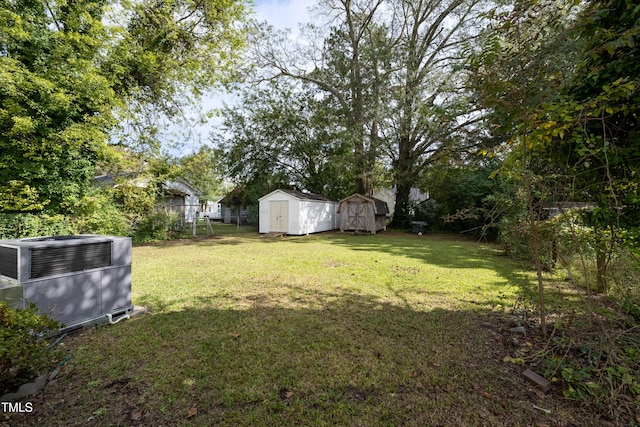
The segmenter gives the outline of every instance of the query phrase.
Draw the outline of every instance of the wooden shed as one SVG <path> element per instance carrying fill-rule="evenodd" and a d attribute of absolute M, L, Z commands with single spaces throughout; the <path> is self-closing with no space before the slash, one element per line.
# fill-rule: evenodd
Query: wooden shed
<path fill-rule="evenodd" d="M 378 231 L 386 229 L 386 216 L 389 212 L 388 207 L 386 202 L 371 196 L 366 196 L 359 194 L 353 194 L 339 202 L 338 209 L 340 216 L 340 231 L 359 231 L 368 232 L 374 234 Z"/>
<path fill-rule="evenodd" d="M 259 233 L 266 233 L 279 232 L 291 235 L 303 235 L 337 229 L 339 222 L 337 216 L 337 203 L 321 195 L 291 190 L 278 189 L 264 196 L 259 199 Z"/>

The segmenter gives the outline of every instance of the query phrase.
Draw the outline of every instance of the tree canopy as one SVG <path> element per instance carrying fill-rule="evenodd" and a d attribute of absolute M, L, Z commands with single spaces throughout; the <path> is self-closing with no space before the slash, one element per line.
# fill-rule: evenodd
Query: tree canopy
<path fill-rule="evenodd" d="M 383 164 L 389 171 L 397 188 L 396 219 L 399 226 L 406 226 L 408 219 L 408 199 L 410 188 L 416 184 L 421 170 L 433 160 L 447 151 L 465 150 L 476 143 L 468 136 L 471 124 L 478 120 L 463 92 L 462 83 L 464 50 L 476 35 L 489 3 L 478 0 L 464 0 L 448 2 L 438 0 L 416 1 L 397 0 L 389 1 L 372 0 L 357 2 L 346 0 L 325 0 L 317 3 L 317 22 L 305 26 L 302 42 L 294 46 L 283 34 L 275 34 L 266 26 L 258 27 L 252 35 L 252 58 L 260 72 L 259 77 L 263 79 L 275 78 L 300 82 L 317 89 L 315 97 L 332 106 L 336 123 L 349 147 L 355 188 L 358 192 L 368 194 L 381 186 L 374 172 Z"/>
<path fill-rule="evenodd" d="M 203 90 L 215 83 L 233 78 L 233 65 L 237 60 L 244 33 L 236 23 L 243 19 L 246 10 L 243 2 L 230 0 L 192 1 L 188 0 L 125 2 L 101 0 L 58 1 L 12 0 L 3 2 L 0 8 L 0 209 L 11 212 L 46 211 L 58 213 L 71 212 L 90 184 L 98 161 L 109 163 L 116 158 L 109 147 L 115 129 L 124 122 L 139 123 L 138 118 L 157 108 L 170 117 L 177 115 L 182 104 L 200 96 Z"/>
<path fill-rule="evenodd" d="M 227 173 L 239 184 L 259 185 L 265 193 L 279 187 L 296 187 L 302 190 L 323 194 L 336 198 L 342 198 L 354 191 L 351 146 L 344 127 L 336 117 L 336 109 L 324 99 L 316 100 L 317 88 L 292 87 L 276 80 L 262 88 L 244 93 L 240 106 L 225 109 L 223 128 L 216 136 L 219 143 L 220 155 L 227 166 Z"/>

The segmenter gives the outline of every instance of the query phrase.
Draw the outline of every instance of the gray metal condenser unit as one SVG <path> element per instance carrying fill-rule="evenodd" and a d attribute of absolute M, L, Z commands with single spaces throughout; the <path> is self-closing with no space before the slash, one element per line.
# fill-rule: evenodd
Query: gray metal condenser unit
<path fill-rule="evenodd" d="M 126 237 L 90 235 L 76 235 L 30 238 L 11 240 L 0 240 L 0 299 L 15 309 L 25 308 L 29 302 L 35 303 L 39 311 L 65 324 L 67 328 L 107 321 L 114 322 L 129 316 L 133 309 L 131 298 L 131 239 Z"/>

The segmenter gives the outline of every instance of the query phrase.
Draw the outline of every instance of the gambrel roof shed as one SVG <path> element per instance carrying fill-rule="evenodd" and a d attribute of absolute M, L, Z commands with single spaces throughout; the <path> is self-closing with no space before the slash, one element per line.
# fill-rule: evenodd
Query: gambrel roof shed
<path fill-rule="evenodd" d="M 266 233 L 277 232 L 292 235 L 302 235 L 331 230 L 338 228 L 337 210 L 337 202 L 318 194 L 282 189 L 278 189 L 264 196 L 259 199 L 259 233 Z"/>
<path fill-rule="evenodd" d="M 389 210 L 386 202 L 371 196 L 367 196 L 359 194 L 353 194 L 339 202 L 338 209 L 340 216 L 340 231 L 358 231 L 367 232 L 374 234 L 378 231 L 386 229 L 386 216 Z"/>

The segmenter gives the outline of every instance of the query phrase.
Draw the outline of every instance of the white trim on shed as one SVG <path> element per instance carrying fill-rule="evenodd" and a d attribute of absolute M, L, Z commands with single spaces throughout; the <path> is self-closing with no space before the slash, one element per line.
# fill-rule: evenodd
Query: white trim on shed
<path fill-rule="evenodd" d="M 280 232 L 291 235 L 303 235 L 337 229 L 339 225 L 339 219 L 336 212 L 338 204 L 336 201 L 332 201 L 321 195 L 290 190 L 284 190 L 278 189 L 264 196 L 259 199 L 259 233 Z"/>

